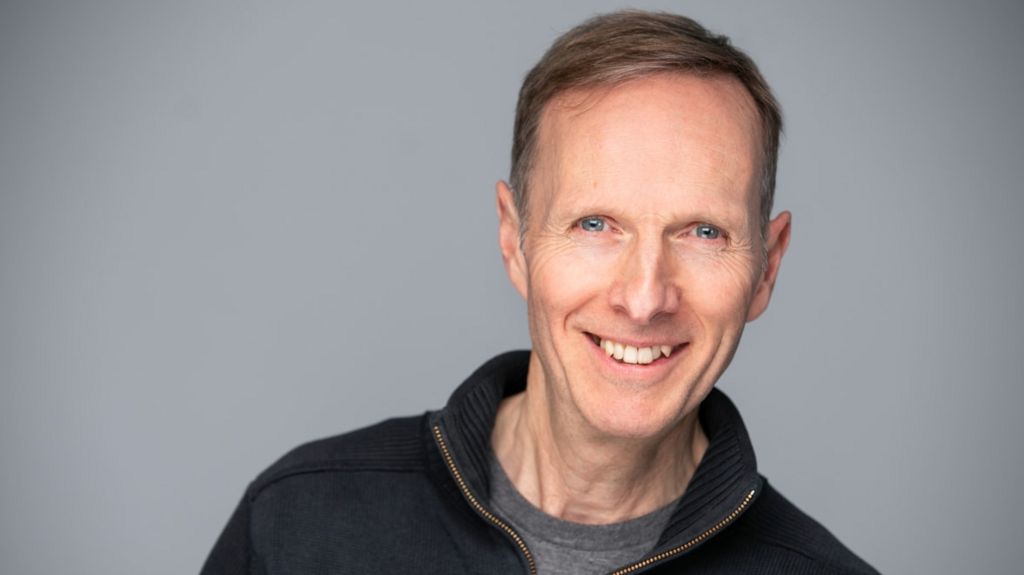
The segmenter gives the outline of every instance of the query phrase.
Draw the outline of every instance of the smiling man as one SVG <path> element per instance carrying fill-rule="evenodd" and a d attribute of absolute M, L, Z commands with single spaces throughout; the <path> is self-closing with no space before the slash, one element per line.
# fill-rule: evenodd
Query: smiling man
<path fill-rule="evenodd" d="M 873 573 L 872 569 L 770 487 L 757 471 L 750 442 L 735 407 L 714 386 L 735 353 L 745 324 L 765 311 L 790 238 L 790 213 L 770 218 L 781 117 L 778 106 L 753 62 L 729 43 L 682 16 L 628 11 L 597 17 L 561 36 L 525 79 L 517 109 L 510 184 L 497 184 L 500 248 L 511 283 L 527 301 L 533 351 L 501 355 L 484 365 L 456 390 L 445 409 L 308 444 L 287 455 L 253 482 L 206 563 L 204 573 L 784 573 Z"/>

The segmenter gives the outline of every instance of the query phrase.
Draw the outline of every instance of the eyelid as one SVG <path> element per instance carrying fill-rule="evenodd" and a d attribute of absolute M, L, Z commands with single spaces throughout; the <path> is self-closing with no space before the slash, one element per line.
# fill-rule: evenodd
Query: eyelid
<path fill-rule="evenodd" d="M 695 223 L 687 229 L 686 234 L 696 236 L 697 230 L 703 227 L 713 228 L 718 234 L 717 238 L 712 238 L 713 240 L 722 239 L 728 237 L 726 230 L 721 226 L 708 222 L 704 221 Z"/>
<path fill-rule="evenodd" d="M 574 221 L 572 225 L 572 229 L 582 229 L 582 223 L 588 220 L 599 220 L 603 223 L 604 227 L 603 231 L 607 231 L 612 226 L 612 222 L 610 218 L 606 216 L 595 214 L 591 214 L 579 218 Z"/>

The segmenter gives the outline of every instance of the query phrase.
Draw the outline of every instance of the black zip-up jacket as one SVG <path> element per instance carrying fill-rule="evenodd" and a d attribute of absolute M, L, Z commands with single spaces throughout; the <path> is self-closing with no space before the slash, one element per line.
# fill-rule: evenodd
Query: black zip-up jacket
<path fill-rule="evenodd" d="M 303 445 L 289 453 L 259 476 L 249 487 L 203 567 L 202 575 L 293 575 L 359 573 L 478 574 L 535 573 L 534 559 L 518 534 L 489 509 L 488 459 L 492 426 L 500 399 L 524 389 L 529 352 L 513 352 L 498 356 L 481 367 L 455 391 L 444 409 L 417 417 L 394 419 L 357 431 Z M 614 573 L 759 574 L 866 574 L 877 573 L 818 524 L 777 493 L 756 470 L 754 454 L 739 414 L 725 395 L 715 389 L 700 406 L 700 420 L 710 445 L 654 549 L 643 559 Z"/>

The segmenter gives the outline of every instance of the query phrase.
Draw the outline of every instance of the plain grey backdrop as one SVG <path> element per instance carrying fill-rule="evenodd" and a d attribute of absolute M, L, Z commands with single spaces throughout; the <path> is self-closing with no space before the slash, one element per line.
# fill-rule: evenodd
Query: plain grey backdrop
<path fill-rule="evenodd" d="M 450 391 L 477 365 L 501 350 L 528 346 L 524 305 L 506 281 L 497 249 L 493 185 L 507 173 L 513 109 L 520 80 L 557 34 L 591 14 L 625 6 L 617 2 L 139 2 L 3 2 L 0 19 L 0 573 L 179 574 L 197 571 L 249 480 L 285 451 L 303 441 L 443 405 Z M 793 241 L 769 312 L 749 327 L 734 363 L 720 383 L 744 413 L 763 471 L 777 487 L 885 573 L 1012 573 L 1022 565 L 1024 315 L 1024 190 L 1024 10 L 1018 2 L 922 2 L 636 2 L 633 6 L 682 12 L 727 35 L 756 59 L 783 104 L 787 119 L 776 206 L 794 212 Z"/>

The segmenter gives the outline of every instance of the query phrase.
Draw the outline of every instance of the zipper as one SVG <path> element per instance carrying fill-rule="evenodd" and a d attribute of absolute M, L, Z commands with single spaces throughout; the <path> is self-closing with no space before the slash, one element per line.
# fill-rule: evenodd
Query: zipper
<path fill-rule="evenodd" d="M 434 425 L 433 430 L 435 438 L 446 464 L 464 496 L 477 512 L 511 537 L 527 560 L 530 575 L 537 575 L 535 560 L 522 538 L 513 528 L 489 511 L 480 503 L 469 489 L 455 464 L 438 425 Z M 687 551 L 720 531 L 733 522 L 750 504 L 756 493 L 755 488 L 746 495 L 741 503 L 727 516 L 710 528 L 683 544 L 612 572 L 611 575 L 625 575 L 633 573 L 669 558 Z"/>
<path fill-rule="evenodd" d="M 534 558 L 520 535 L 510 526 L 485 508 L 470 491 L 461 474 L 456 466 L 443 437 L 439 425 L 434 425 L 433 430 L 436 441 L 442 453 L 444 459 L 451 473 L 467 501 L 482 516 L 510 536 L 525 557 L 531 575 L 536 575 L 537 571 Z"/>
<path fill-rule="evenodd" d="M 718 523 L 696 537 L 681 545 L 614 571 L 611 575 L 624 575 L 638 571 L 670 557 L 680 554 L 692 548 L 723 529 L 736 519 L 752 501 L 757 489 L 750 491 L 736 509 Z"/>

